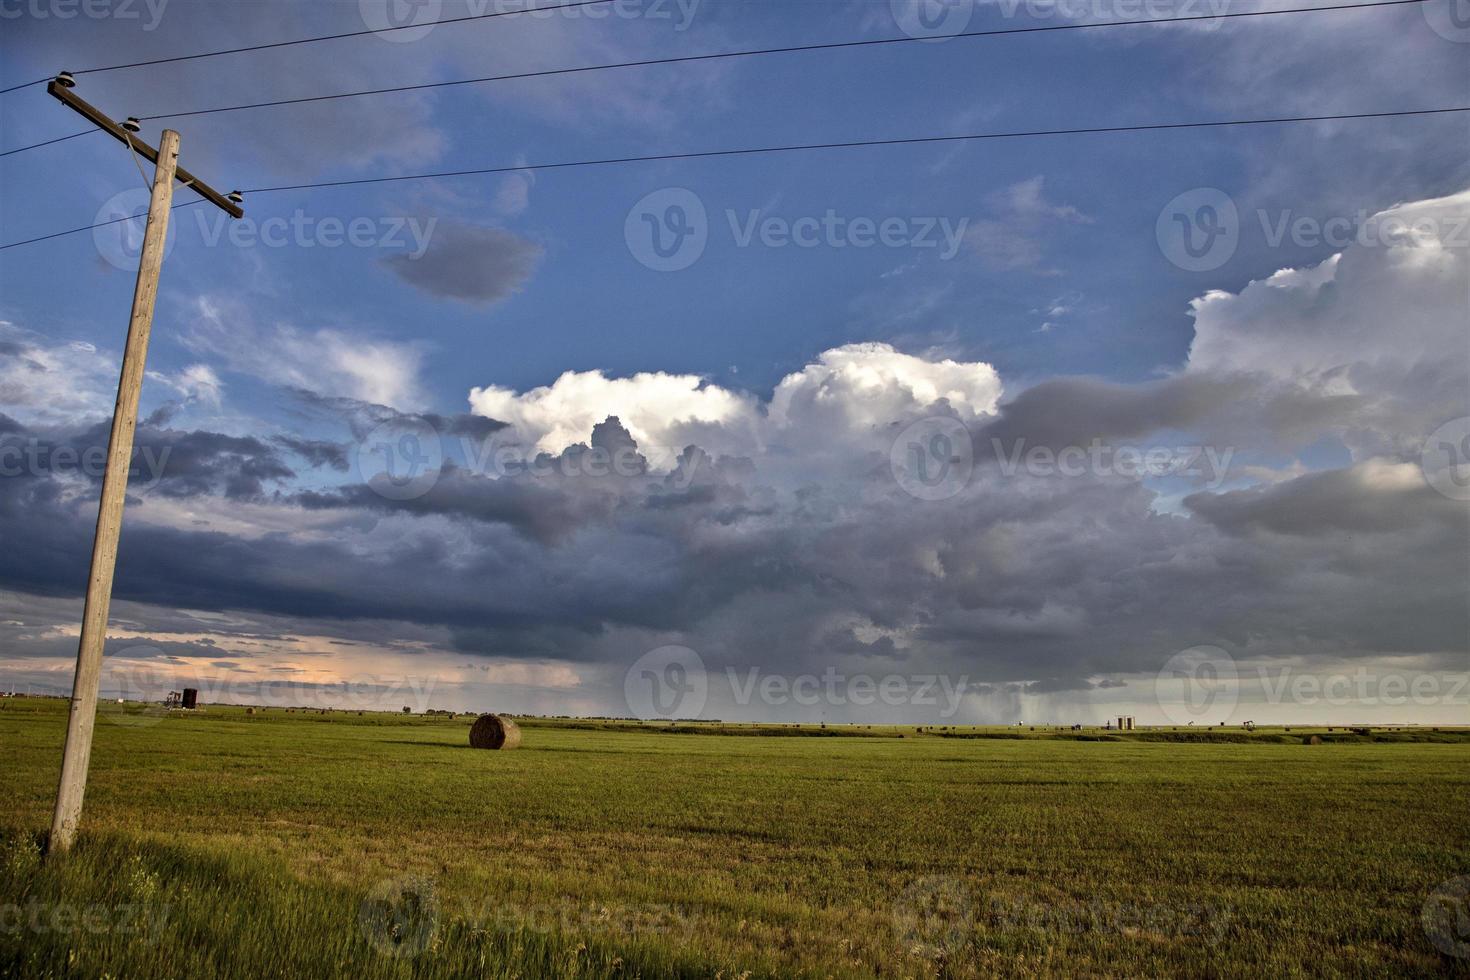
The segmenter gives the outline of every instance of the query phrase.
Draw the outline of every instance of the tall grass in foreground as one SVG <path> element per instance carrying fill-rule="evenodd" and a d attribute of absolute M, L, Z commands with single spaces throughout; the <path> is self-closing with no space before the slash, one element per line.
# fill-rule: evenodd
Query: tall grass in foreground
<path fill-rule="evenodd" d="M 409 977 L 564 978 L 699 977 L 712 975 L 710 966 L 646 941 L 596 941 L 535 927 L 516 927 L 458 917 L 411 879 L 392 895 L 310 885 L 251 856 L 230 857 L 155 843 L 141 845 L 115 836 L 82 840 L 74 852 L 60 859 L 42 859 L 38 835 L 9 832 L 0 834 L 0 897 L 11 911 L 0 914 L 0 977 L 351 977 L 360 980 Z"/>

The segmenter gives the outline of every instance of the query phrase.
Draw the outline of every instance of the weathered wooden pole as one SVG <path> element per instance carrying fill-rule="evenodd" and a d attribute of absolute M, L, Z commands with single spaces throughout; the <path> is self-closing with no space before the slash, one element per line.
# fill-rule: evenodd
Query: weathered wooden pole
<path fill-rule="evenodd" d="M 111 432 L 87 589 L 63 760 L 49 843 L 51 852 L 66 852 L 75 839 L 87 781 L 104 646 L 140 396 L 171 207 L 180 140 L 177 132 L 165 129 L 160 142 Z"/>

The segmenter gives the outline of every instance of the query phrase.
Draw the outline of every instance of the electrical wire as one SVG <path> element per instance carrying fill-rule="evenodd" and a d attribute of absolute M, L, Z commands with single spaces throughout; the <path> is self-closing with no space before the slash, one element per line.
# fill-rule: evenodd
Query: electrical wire
<path fill-rule="evenodd" d="M 0 246 L 0 250 L 42 242 L 52 239 L 108 226 L 126 221 L 135 220 L 146 215 L 128 215 L 114 219 L 33 238 Z M 201 198 L 195 200 L 172 205 L 171 210 L 192 206 L 203 203 L 205 199 Z"/>
<path fill-rule="evenodd" d="M 969 31 L 935 37 L 902 37 L 808 44 L 682 56 L 533 71 L 354 91 L 154 114 L 138 117 L 143 121 L 151 121 L 416 91 L 475 84 L 528 79 L 640 67 L 732 59 L 781 54 L 911 43 L 923 41 L 991 37 L 1022 34 L 1137 26 L 1327 12 L 1340 12 L 1358 8 L 1377 8 L 1421 4 L 1428 0 L 1369 0 L 1365 2 L 1219 14 L 1207 14 L 1080 24 L 1070 24 Z M 0 152 L 0 158 L 66 141 L 85 134 L 90 130 Z M 300 41 L 279 43 L 305 43 L 309 38 Z"/>
<path fill-rule="evenodd" d="M 968 31 L 934 37 L 897 37 L 808 44 L 669 57 L 423 83 L 156 114 L 138 117 L 145 121 L 180 118 L 211 114 L 434 89 L 474 84 L 527 79 L 619 69 L 742 58 L 779 54 L 820 51 L 956 39 L 968 39 L 1012 35 L 1261 17 L 1309 13 L 1338 12 L 1359 8 L 1377 8 L 1422 4 L 1427 0 L 1369 0 L 1365 2 L 1220 14 L 1207 14 L 1092 23 L 1080 23 Z"/>
<path fill-rule="evenodd" d="M 637 156 L 510 166 L 456 171 L 350 179 L 248 189 L 241 192 L 247 194 L 416 180 L 620 164 L 866 147 L 1076 135 L 1110 134 L 1152 131 L 1336 121 L 1429 115 L 1470 111 L 1470 106 L 1442 108 L 1309 116 L 1130 125 L 1126 126 L 1021 131 L 787 145 Z"/>
<path fill-rule="evenodd" d="M 0 157 L 4 157 L 70 140 L 100 130 L 92 129 L 78 132 L 37 143 L 8 150 L 0 151 Z"/>
<path fill-rule="evenodd" d="M 489 19 L 541 11 L 584 7 L 615 2 L 617 0 L 569 0 L 569 2 L 539 6 L 529 6 L 515 10 L 506 10 L 448 18 L 423 24 L 408 24 L 399 26 L 348 32 L 253 45 L 93 68 L 74 71 L 74 75 L 91 74 L 242 53 L 370 35 L 381 35 L 397 31 Z"/>
<path fill-rule="evenodd" d="M 256 194 L 416 180 L 497 174 L 530 170 L 562 169 L 658 161 L 681 160 L 851 148 L 1078 135 L 1088 135 L 1321 122 L 1426 116 L 1470 111 L 1468 106 L 1364 113 L 1128 125 L 1123 126 L 1003 132 L 788 145 L 661 154 L 507 166 L 457 171 L 361 178 L 256 188 L 241 193 Z M 89 230 L 116 222 L 109 221 L 2 245 L 0 251 Z"/>
<path fill-rule="evenodd" d="M 72 75 L 91 74 L 242 53 L 376 34 L 380 35 L 402 30 L 481 20 L 547 10 L 583 7 L 614 2 L 617 0 L 569 0 L 569 2 L 536 7 L 530 6 L 517 10 L 499 11 L 444 19 L 424 24 L 412 24 L 271 42 L 225 49 L 72 71 Z M 50 81 L 51 75 L 43 78 L 16 84 L 0 90 L 1 95 Z"/>

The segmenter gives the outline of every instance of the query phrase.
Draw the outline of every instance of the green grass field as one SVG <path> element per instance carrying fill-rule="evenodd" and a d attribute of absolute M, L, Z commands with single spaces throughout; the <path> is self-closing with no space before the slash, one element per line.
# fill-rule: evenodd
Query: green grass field
<path fill-rule="evenodd" d="M 707 726 L 702 730 L 826 737 L 701 737 L 632 724 L 526 721 L 522 749 L 496 753 L 467 748 L 469 721 L 350 713 L 253 715 L 231 708 L 162 715 L 109 708 L 99 721 L 81 841 L 64 859 L 40 858 L 57 776 L 67 705 L 58 699 L 0 701 L 0 976 L 156 977 L 929 976 L 1470 976 L 1470 961 L 1438 950 L 1421 922 L 1421 909 L 1440 884 L 1470 872 L 1470 732 L 1397 732 L 1303 745 L 1304 730 L 1216 734 L 1148 732 L 1105 739 L 980 730 L 807 729 Z"/>

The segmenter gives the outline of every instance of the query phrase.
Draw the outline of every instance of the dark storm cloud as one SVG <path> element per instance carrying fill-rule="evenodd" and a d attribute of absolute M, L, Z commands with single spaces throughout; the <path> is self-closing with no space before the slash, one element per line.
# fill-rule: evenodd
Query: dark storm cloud
<path fill-rule="evenodd" d="M 422 495 L 399 501 L 382 495 L 368 485 L 356 484 L 324 491 L 304 491 L 292 496 L 292 501 L 309 510 L 358 509 L 419 516 L 439 515 L 510 526 L 534 539 L 548 544 L 572 532 L 591 517 L 594 508 L 605 512 L 611 501 L 581 505 L 554 487 L 535 480 L 498 479 L 474 474 L 447 462 L 441 468 L 431 488 Z"/>
<path fill-rule="evenodd" d="M 431 295 L 481 305 L 494 303 L 516 293 L 532 274 L 544 250 L 541 246 L 504 229 L 440 221 L 433 230 L 427 250 L 421 255 L 398 254 L 381 259 L 382 264 L 403 281 Z"/>
<path fill-rule="evenodd" d="M 536 474 L 489 475 L 448 463 L 429 492 L 405 502 L 388 499 L 359 484 L 268 496 L 282 522 L 331 511 L 343 514 L 332 535 L 268 533 L 252 538 L 134 521 L 124 531 L 117 585 L 118 600 L 170 609 L 240 609 L 364 640 L 407 630 L 436 631 L 452 649 L 492 656 L 624 663 L 660 642 L 685 642 L 712 665 L 795 671 L 857 661 L 1036 685 L 1029 693 L 1085 691 L 1102 675 L 1155 670 L 1173 652 L 1205 642 L 1237 651 L 1349 657 L 1388 650 L 1432 654 L 1461 648 L 1466 632 L 1466 514 L 1403 481 L 1400 469 L 1328 471 L 1258 490 L 1190 495 L 1185 513 L 1160 513 L 1155 493 L 1136 481 L 1007 477 L 981 470 L 969 490 L 947 501 L 924 501 L 905 495 L 882 465 L 859 467 L 835 483 L 811 481 L 784 491 L 766 481 L 768 459 L 714 459 L 692 447 L 671 473 L 588 476 L 588 452 L 639 451 L 625 427 L 611 419 Z M 29 592 L 74 597 L 85 583 L 93 504 L 44 472 L 0 481 L 0 585 Z M 997 425 L 1031 414 L 1026 430 L 1069 441 L 1099 432 L 1141 434 L 1194 413 L 1220 389 L 1165 385 L 1134 400 L 1092 383 L 1051 390 L 1084 417 L 1099 400 L 1091 425 L 1070 428 L 1030 398 Z M 169 431 L 148 433 L 148 445 L 172 446 L 187 465 L 144 494 L 211 494 L 227 500 L 269 485 L 284 442 Z M 391 410 L 303 396 L 302 402 L 360 428 Z M 436 429 L 495 433 L 500 423 L 436 416 Z M 201 630 L 186 614 L 177 614 L 179 631 Z M 1366 543 L 1362 531 L 1393 530 Z"/>
<path fill-rule="evenodd" d="M 387 423 L 420 423 L 430 426 L 442 437 L 462 437 L 479 443 L 507 427 L 506 423 L 479 415 L 460 413 L 446 415 L 435 413 L 407 413 L 391 407 L 342 396 L 332 396 L 301 388 L 287 388 L 288 393 L 296 400 L 309 418 L 322 418 L 346 424 L 359 441 L 374 427 Z"/>
<path fill-rule="evenodd" d="M 318 440 L 305 439 L 289 436 L 275 436 L 273 442 L 304 459 L 313 467 L 328 467 L 341 472 L 349 470 L 348 445 Z"/>
<path fill-rule="evenodd" d="M 134 463 L 130 486 L 136 488 L 143 484 L 162 496 L 176 498 L 219 495 L 233 501 L 259 500 L 265 496 L 268 485 L 278 485 L 297 476 L 272 445 L 254 437 L 241 437 L 205 431 L 182 431 L 145 424 L 137 429 L 134 439 Z M 110 423 L 99 423 L 68 439 L 53 443 L 37 438 L 38 444 L 48 450 L 50 459 L 57 459 L 57 449 L 64 445 L 83 459 L 104 460 L 109 436 Z M 100 465 L 88 464 L 78 469 L 99 484 L 102 476 Z"/>
<path fill-rule="evenodd" d="M 1450 532 L 1464 523 L 1465 506 L 1435 492 L 1421 480 L 1417 465 L 1377 463 L 1304 475 L 1278 484 L 1216 494 L 1192 494 L 1183 501 L 1189 508 L 1228 533 L 1238 534 L 1259 528 L 1280 534 L 1313 537 L 1337 533 L 1400 533 L 1437 522 Z"/>
<path fill-rule="evenodd" d="M 975 433 L 976 458 L 986 459 L 1012 451 L 1017 444 L 1058 450 L 1070 446 L 1088 446 L 1094 439 L 1106 442 L 1137 439 L 1160 432 L 1196 431 L 1218 445 L 1246 442 L 1263 449 L 1318 438 L 1324 427 L 1350 419 L 1366 402 L 1360 396 L 1335 394 L 1277 383 L 1259 375 L 1186 374 L 1162 380 L 1133 385 L 1086 378 L 1065 378 L 1039 383 L 1002 405 L 998 418 Z"/>

